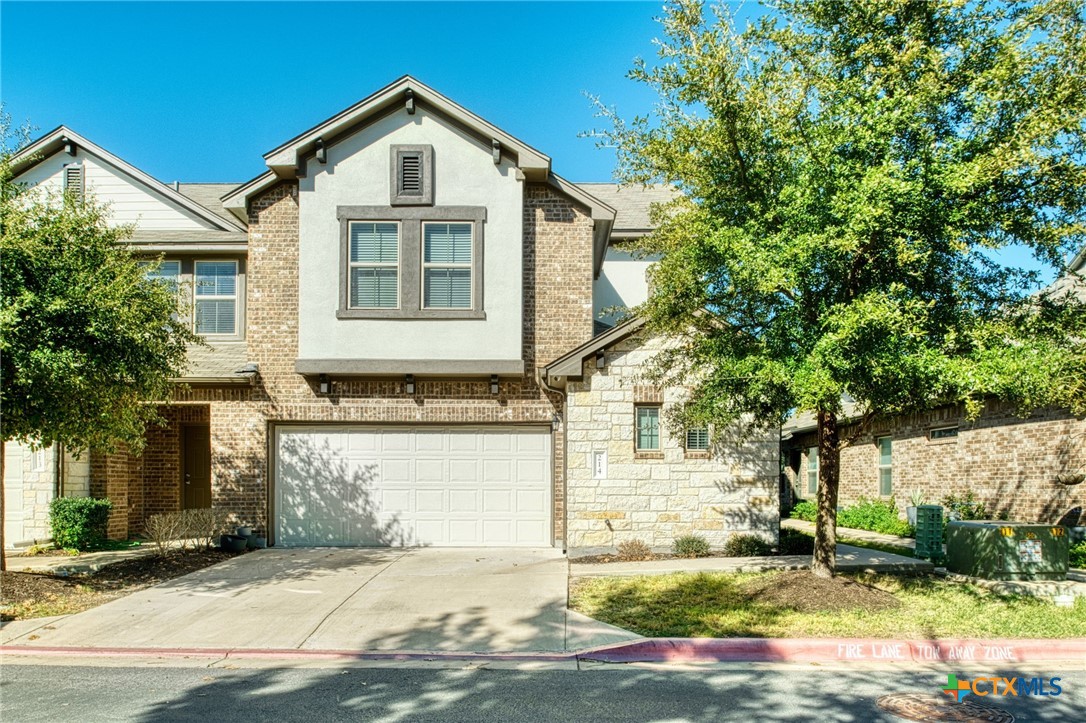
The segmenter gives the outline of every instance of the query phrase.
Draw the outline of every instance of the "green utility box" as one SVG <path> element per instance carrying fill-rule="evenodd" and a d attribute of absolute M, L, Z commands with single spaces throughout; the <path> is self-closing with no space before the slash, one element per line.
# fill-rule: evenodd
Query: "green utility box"
<path fill-rule="evenodd" d="M 915 543 L 914 557 L 921 559 L 925 559 L 940 563 L 943 557 L 943 532 L 942 507 L 938 505 L 921 505 L 916 508 Z"/>
<path fill-rule="evenodd" d="M 987 579 L 1000 580 L 1065 580 L 1068 567 L 1068 537 L 1066 528 L 1056 525 L 985 520 L 983 521 L 951 521 L 947 528 L 947 569 L 951 572 Z"/>

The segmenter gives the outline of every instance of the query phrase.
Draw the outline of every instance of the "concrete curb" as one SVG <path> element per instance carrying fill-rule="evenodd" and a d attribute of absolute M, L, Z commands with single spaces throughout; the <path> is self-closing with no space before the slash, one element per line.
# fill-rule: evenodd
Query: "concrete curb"
<path fill-rule="evenodd" d="M 193 657 L 225 659 L 330 660 L 334 659 L 366 661 L 557 662 L 587 661 L 614 663 L 809 662 L 905 663 L 957 663 L 1005 665 L 1011 663 L 1058 661 L 1081 661 L 1086 658 L 1086 638 L 1059 640 L 1035 639 L 945 639 L 924 641 L 871 639 L 732 639 L 644 638 L 638 640 L 567 652 L 499 652 L 389 651 L 221 648 L 103 648 L 15 645 L 0 645 L 1 655 L 80 657 Z"/>

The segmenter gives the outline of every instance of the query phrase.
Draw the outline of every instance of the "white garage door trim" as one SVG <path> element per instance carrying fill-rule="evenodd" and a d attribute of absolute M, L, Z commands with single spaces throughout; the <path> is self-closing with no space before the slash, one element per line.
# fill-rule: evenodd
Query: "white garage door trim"
<path fill-rule="evenodd" d="M 553 488 L 551 431 L 549 427 L 469 426 L 276 425 L 274 437 L 274 544 L 289 546 L 553 546 Z"/>

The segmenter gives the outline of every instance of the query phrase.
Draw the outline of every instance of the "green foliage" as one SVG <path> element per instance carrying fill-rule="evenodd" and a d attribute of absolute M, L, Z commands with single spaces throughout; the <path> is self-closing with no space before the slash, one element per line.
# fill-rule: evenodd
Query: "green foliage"
<path fill-rule="evenodd" d="M 914 528 L 907 522 L 899 518 L 896 505 L 893 500 L 885 501 L 860 498 L 855 505 L 839 509 L 837 515 L 837 522 L 839 526 L 848 528 L 866 530 L 880 533 L 905 537 L 912 537 L 915 533 Z"/>
<path fill-rule="evenodd" d="M 842 397 L 855 400 L 860 421 L 958 402 L 974 417 L 991 396 L 1008 401 L 1022 413 L 1052 403 L 1086 413 L 1086 303 L 1071 294 L 1039 292 L 1039 274 L 999 263 L 998 251 L 1014 246 L 1060 272 L 1086 241 L 1086 26 L 1082 0 L 880 1 L 780 0 L 765 18 L 740 28 L 726 3 L 708 13 L 699 0 L 679 0 L 665 6 L 655 65 L 639 59 L 629 75 L 660 97 L 652 115 L 627 121 L 600 103 L 600 114 L 611 122 L 600 143 L 617 148 L 619 178 L 628 183 L 664 183 L 681 192 L 653 213 L 657 229 L 639 242 L 640 252 L 660 258 L 651 268 L 652 294 L 635 312 L 674 343 L 656 356 L 646 376 L 653 383 L 692 389 L 687 401 L 668 415 L 674 429 L 708 425 L 773 430 L 791 412 L 820 412 L 824 431 L 840 413 Z M 822 440 L 826 470 L 836 470 L 840 449 L 832 433 Z M 830 507 L 836 499 L 838 479 L 822 477 Z M 827 571 L 831 546 L 821 544 L 817 571 Z"/>
<path fill-rule="evenodd" d="M 156 406 L 145 402 L 168 399 L 172 390 L 170 379 L 182 376 L 186 363 L 186 343 L 197 340 L 180 317 L 180 296 L 163 284 L 146 281 L 145 270 L 122 243 L 132 229 L 108 224 L 108 209 L 92 200 L 20 186 L 12 181 L 9 150 L 0 148 L 0 263 L 4 272 L 0 293 L 0 408 L 0 435 L 5 440 L 61 442 L 74 449 L 112 449 L 122 442 L 137 450 L 142 444 L 145 423 L 157 418 Z"/>
<path fill-rule="evenodd" d="M 711 550 L 708 541 L 702 536 L 690 534 L 678 537 L 673 541 L 673 553 L 677 556 L 681 557 L 692 558 L 708 556 Z"/>
<path fill-rule="evenodd" d="M 111 500 L 82 497 L 59 497 L 54 499 L 50 505 L 49 514 L 52 537 L 56 546 L 65 549 L 71 548 L 83 551 L 105 544 L 107 537 L 108 518 L 112 507 Z"/>
<path fill-rule="evenodd" d="M 977 500 L 973 491 L 970 490 L 961 495 L 949 494 L 940 501 L 944 509 L 944 522 L 951 519 L 964 520 L 985 520 L 990 519 L 986 506 L 981 502 Z"/>
<path fill-rule="evenodd" d="M 764 556 L 770 554 L 771 546 L 760 536 L 752 534 L 737 533 L 729 536 L 722 548 L 723 555 L 731 557 L 745 557 Z"/>
<path fill-rule="evenodd" d="M 813 536 L 794 529 L 786 528 L 781 528 L 779 536 L 778 550 L 780 555 L 809 555 L 813 553 L 814 540 Z"/>
<path fill-rule="evenodd" d="M 1086 569 L 1086 540 L 1084 540 L 1070 547 L 1069 552 L 1069 563 L 1070 567 L 1078 569 Z"/>
<path fill-rule="evenodd" d="M 813 502 L 800 500 L 796 503 L 790 513 L 790 518 L 814 522 L 817 516 L 817 505 Z"/>

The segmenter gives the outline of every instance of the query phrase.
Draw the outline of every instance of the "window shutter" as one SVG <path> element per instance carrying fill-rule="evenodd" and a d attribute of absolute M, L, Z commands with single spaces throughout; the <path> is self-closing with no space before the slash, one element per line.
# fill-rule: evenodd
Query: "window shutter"
<path fill-rule="evenodd" d="M 81 165 L 71 164 L 64 167 L 64 187 L 65 191 L 71 193 L 77 200 L 82 201 L 84 197 L 84 185 L 83 168 Z"/>

